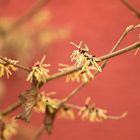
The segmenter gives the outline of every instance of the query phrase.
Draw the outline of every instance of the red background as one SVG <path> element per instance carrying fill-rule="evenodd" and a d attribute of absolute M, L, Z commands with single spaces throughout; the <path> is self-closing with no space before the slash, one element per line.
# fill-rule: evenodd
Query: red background
<path fill-rule="evenodd" d="M 128 115 L 123 119 L 115 121 L 111 120 L 104 121 L 103 123 L 94 123 L 84 122 L 77 118 L 73 121 L 57 119 L 54 128 L 52 136 L 43 135 L 41 139 L 58 140 L 69 140 L 73 139 L 88 140 L 104 140 L 102 139 L 111 140 L 139 140 L 140 138 L 140 104 L 139 100 L 140 96 L 139 90 L 140 76 L 140 67 L 139 63 L 140 57 L 140 52 L 135 56 L 133 51 L 121 56 L 111 59 L 104 71 L 93 81 L 76 95 L 70 102 L 75 103 L 80 105 L 84 103 L 86 97 L 90 96 L 97 106 L 107 109 L 110 115 L 118 115 L 125 111 L 128 111 Z M 52 12 L 53 18 L 50 24 L 56 27 L 58 27 L 66 24 L 72 28 L 72 33 L 68 40 L 56 43 L 49 47 L 49 53 L 47 56 L 46 63 L 50 63 L 52 65 L 51 69 L 51 73 L 57 72 L 58 63 L 70 63 L 69 56 L 74 48 L 68 43 L 72 41 L 78 44 L 82 39 L 89 47 L 92 54 L 96 54 L 97 57 L 107 53 L 111 49 L 126 27 L 127 26 L 133 24 L 139 24 L 140 20 L 118 0 L 51 0 L 45 8 L 50 10 Z M 13 16 L 20 16 L 35 3 L 35 0 L 10 0 L 8 5 L 3 4 L 0 8 L 0 15 Z M 5 105 L 8 105 L 16 100 L 19 93 L 28 87 L 24 79 L 17 79 L 13 77 L 9 80 L 7 80 L 7 95 Z M 77 84 L 66 84 L 63 77 L 60 79 L 48 83 L 43 89 L 50 91 L 57 91 L 57 97 L 62 98 L 75 88 Z M 139 29 L 130 33 L 120 46 L 120 48 L 128 45 L 138 40 Z M 43 117 L 33 114 L 33 120 L 30 122 L 35 126 L 40 126 Z M 140 9 L 140 0 L 129 0 L 134 6 Z M 33 59 L 37 60 L 40 59 L 45 54 L 38 52 L 38 55 Z"/>

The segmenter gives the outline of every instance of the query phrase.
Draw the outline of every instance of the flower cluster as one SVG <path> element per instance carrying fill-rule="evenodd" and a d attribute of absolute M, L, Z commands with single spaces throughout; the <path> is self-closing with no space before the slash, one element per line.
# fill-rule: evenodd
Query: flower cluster
<path fill-rule="evenodd" d="M 52 111 L 53 113 L 53 108 L 57 109 L 58 107 L 58 103 L 59 101 L 55 99 L 52 99 L 50 96 L 55 94 L 55 92 L 51 92 L 47 93 L 45 92 L 41 92 L 41 93 L 37 95 L 37 101 L 34 107 L 34 110 L 37 112 L 43 112 L 44 113 L 47 105 L 51 113 Z"/>
<path fill-rule="evenodd" d="M 101 109 L 94 106 L 96 105 L 89 105 L 90 98 L 88 98 L 85 103 L 85 106 L 80 109 L 79 114 L 82 118 L 84 120 L 89 120 L 91 122 L 98 122 L 102 121 L 106 119 L 108 119 L 107 110 Z"/>
<path fill-rule="evenodd" d="M 97 58 L 96 57 L 91 55 L 88 53 L 89 51 L 88 47 L 85 43 L 85 48 L 82 48 L 82 40 L 79 45 L 77 45 L 72 42 L 70 43 L 73 44 L 77 49 L 78 50 L 74 50 L 71 56 L 71 61 L 75 61 L 75 65 L 79 67 L 80 66 L 82 66 L 82 70 L 87 71 L 89 70 L 89 66 L 90 66 L 94 67 L 92 68 L 99 71 L 100 72 L 102 71 L 101 67 L 98 65 L 96 61 L 97 61 Z"/>
<path fill-rule="evenodd" d="M 74 50 L 71 56 L 71 61 L 75 61 L 75 66 L 80 67 L 82 67 L 82 69 L 78 71 L 68 74 L 66 80 L 67 82 L 70 81 L 84 82 L 88 82 L 90 80 L 88 79 L 93 79 L 94 77 L 94 73 L 92 72 L 97 71 L 101 72 L 102 70 L 100 66 L 96 61 L 97 61 L 97 58 L 93 56 L 88 53 L 89 51 L 89 50 L 86 44 L 85 43 L 85 48 L 82 48 L 82 40 L 79 45 L 77 45 L 72 42 L 70 43 L 73 44 L 77 49 L 78 50 Z M 63 71 L 68 71 L 73 68 L 74 68 L 74 66 L 70 66 L 65 64 L 60 64 L 61 68 L 58 70 Z"/>
<path fill-rule="evenodd" d="M 50 66 L 49 64 L 43 64 L 43 63 L 45 59 L 45 55 L 41 60 L 40 62 L 35 63 L 35 64 L 32 68 L 32 70 L 29 74 L 26 80 L 34 83 L 45 83 L 46 82 L 46 78 L 50 77 L 49 76 L 49 70 L 46 68 Z"/>
<path fill-rule="evenodd" d="M 38 94 L 37 99 L 37 101 L 34 107 L 34 110 L 37 112 L 45 112 L 46 105 L 47 99 L 47 97 L 43 94 Z"/>
<path fill-rule="evenodd" d="M 3 59 L 5 60 L 0 59 L 0 77 L 3 77 L 6 73 L 6 75 L 8 79 L 10 75 L 12 75 L 11 69 L 13 71 L 14 71 L 18 70 L 17 69 L 14 65 L 18 63 L 18 61 L 17 60 L 13 60 L 5 58 Z"/>
<path fill-rule="evenodd" d="M 75 117 L 75 115 L 73 111 L 73 110 L 65 105 L 61 107 L 58 114 L 59 118 L 71 119 L 72 121 Z"/>
<path fill-rule="evenodd" d="M 0 139 L 3 140 L 10 140 L 12 136 L 16 134 L 17 132 L 17 127 L 18 127 L 16 122 L 15 119 L 10 120 L 10 121 L 6 119 L 1 118 L 0 121 Z"/>
<path fill-rule="evenodd" d="M 94 76 L 91 71 L 93 70 L 94 72 L 95 69 L 93 67 L 89 66 L 88 70 L 84 71 L 85 70 L 80 70 L 76 72 L 74 72 L 70 74 L 69 73 L 66 77 L 66 82 L 72 81 L 83 82 L 87 82 L 90 78 L 94 78 Z M 63 67 L 58 70 L 63 71 L 67 71 L 73 68 L 73 66 L 71 66 L 64 64 L 60 64 L 61 67 Z"/>

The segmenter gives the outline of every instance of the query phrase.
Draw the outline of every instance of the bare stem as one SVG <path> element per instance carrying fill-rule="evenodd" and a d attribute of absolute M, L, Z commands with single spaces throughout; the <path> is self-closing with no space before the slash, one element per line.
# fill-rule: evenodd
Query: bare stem
<path fill-rule="evenodd" d="M 78 87 L 71 92 L 68 96 L 64 98 L 62 102 L 65 103 L 66 102 L 71 98 L 80 90 L 88 83 L 81 83 Z"/>
<path fill-rule="evenodd" d="M 32 71 L 29 69 L 31 68 L 28 68 L 22 65 L 18 64 L 14 64 L 9 61 L 8 60 L 8 59 L 3 58 L 5 57 L 0 56 L 0 59 L 9 64 L 11 64 L 18 68 L 28 72 Z"/>
<path fill-rule="evenodd" d="M 2 116 L 5 116 L 12 112 L 21 106 L 21 102 L 19 101 L 15 102 L 15 103 L 11 105 L 3 111 L 0 113 Z"/>
<path fill-rule="evenodd" d="M 41 126 L 37 131 L 31 140 L 38 140 L 42 135 L 45 129 L 45 127 L 46 126 L 42 125 Z"/>
<path fill-rule="evenodd" d="M 128 33 L 140 27 L 139 26 L 139 25 L 134 26 L 132 25 L 131 25 L 127 27 L 118 40 L 110 52 L 109 51 L 110 54 L 114 52 L 115 50 L 116 52 L 116 50 L 124 39 L 127 35 Z M 101 67 L 103 70 L 106 65 L 108 61 L 109 60 L 105 60 L 105 62 L 104 60 L 101 66 Z M 96 76 L 99 72 L 100 71 L 95 71 L 94 76 Z"/>
<path fill-rule="evenodd" d="M 114 52 L 110 54 L 105 55 L 97 58 L 102 61 L 103 61 L 117 56 L 125 53 L 140 47 L 140 42 L 135 42 L 135 43 L 127 47 Z"/>
<path fill-rule="evenodd" d="M 135 13 L 138 18 L 140 18 L 140 11 L 134 7 L 126 0 L 121 0 L 125 6 L 129 8 L 131 11 Z"/>

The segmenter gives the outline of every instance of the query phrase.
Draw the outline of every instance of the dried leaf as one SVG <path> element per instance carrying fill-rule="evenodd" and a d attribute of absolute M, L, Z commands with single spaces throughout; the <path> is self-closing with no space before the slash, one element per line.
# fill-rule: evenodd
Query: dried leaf
<path fill-rule="evenodd" d="M 20 119 L 21 119 L 27 122 L 28 122 L 31 116 L 32 111 L 37 101 L 37 93 L 36 89 L 32 89 L 28 90 L 22 93 L 19 97 L 19 98 L 21 102 L 23 111 L 20 113 L 22 114 L 20 114 L 15 118 Z"/>

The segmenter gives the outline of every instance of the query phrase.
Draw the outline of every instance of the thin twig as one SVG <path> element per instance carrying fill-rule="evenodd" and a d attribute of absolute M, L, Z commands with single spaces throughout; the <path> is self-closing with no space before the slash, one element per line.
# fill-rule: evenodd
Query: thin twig
<path fill-rule="evenodd" d="M 21 102 L 19 101 L 15 102 L 15 103 L 11 105 L 3 111 L 1 112 L 0 113 L 2 116 L 5 116 L 12 112 L 21 106 Z"/>
<path fill-rule="evenodd" d="M 108 119 L 110 119 L 116 120 L 124 118 L 127 114 L 127 112 L 125 112 L 119 116 L 114 116 L 110 115 L 109 114 Z"/>
<path fill-rule="evenodd" d="M 128 26 L 122 34 L 112 49 L 109 53 L 111 54 L 112 53 L 115 51 L 116 51 L 116 50 L 124 39 L 127 35 L 128 33 L 138 28 L 140 28 L 140 25 L 139 24 L 135 26 L 133 25 Z M 106 60 L 102 63 L 101 67 L 103 70 L 106 65 L 108 61 L 109 60 Z M 99 72 L 100 71 L 96 71 L 94 74 L 95 77 Z"/>
<path fill-rule="evenodd" d="M 78 87 L 73 90 L 68 96 L 64 98 L 62 102 L 65 103 L 66 102 L 71 98 L 80 90 L 88 83 L 81 83 Z"/>
<path fill-rule="evenodd" d="M 102 61 L 115 57 L 130 51 L 140 47 L 140 42 L 135 42 L 137 43 L 131 44 L 131 45 L 127 47 L 114 52 L 110 54 L 110 53 L 97 58 L 97 60 Z M 68 74 L 70 74 L 74 72 L 76 72 L 80 70 L 81 70 L 82 66 L 78 67 L 73 67 L 72 69 L 65 71 L 59 72 L 51 76 L 46 79 L 46 82 L 59 78 Z"/>
<path fill-rule="evenodd" d="M 38 12 L 40 11 L 43 6 L 45 6 L 45 4 L 49 1 L 47 0 L 38 0 L 38 2 L 34 5 L 33 6 L 33 7 L 22 16 L 16 21 L 11 25 L 8 31 L 9 32 L 13 31 L 18 28 L 24 24 L 32 17 Z"/>
<path fill-rule="evenodd" d="M 66 103 L 66 105 L 72 108 L 79 110 L 81 110 L 82 107 L 81 106 L 69 103 Z"/>
<path fill-rule="evenodd" d="M 45 127 L 46 126 L 42 125 L 41 126 L 37 131 L 31 140 L 38 140 L 42 135 L 45 129 Z"/>
<path fill-rule="evenodd" d="M 102 61 L 103 61 L 117 56 L 125 53 L 140 47 L 140 41 L 139 41 L 137 42 L 136 42 L 133 44 L 127 47 L 114 52 L 110 54 L 105 55 L 97 58 Z"/>
<path fill-rule="evenodd" d="M 0 56 L 0 59 L 9 64 L 11 64 L 15 66 L 15 67 L 23 70 L 29 72 L 31 71 L 31 69 L 19 64 L 13 64 L 12 62 L 8 61 L 8 59 L 3 58 L 5 57 Z"/>
<path fill-rule="evenodd" d="M 134 7 L 126 0 L 121 0 L 125 6 L 129 8 L 131 11 L 135 13 L 138 18 L 140 18 L 140 11 Z"/>

